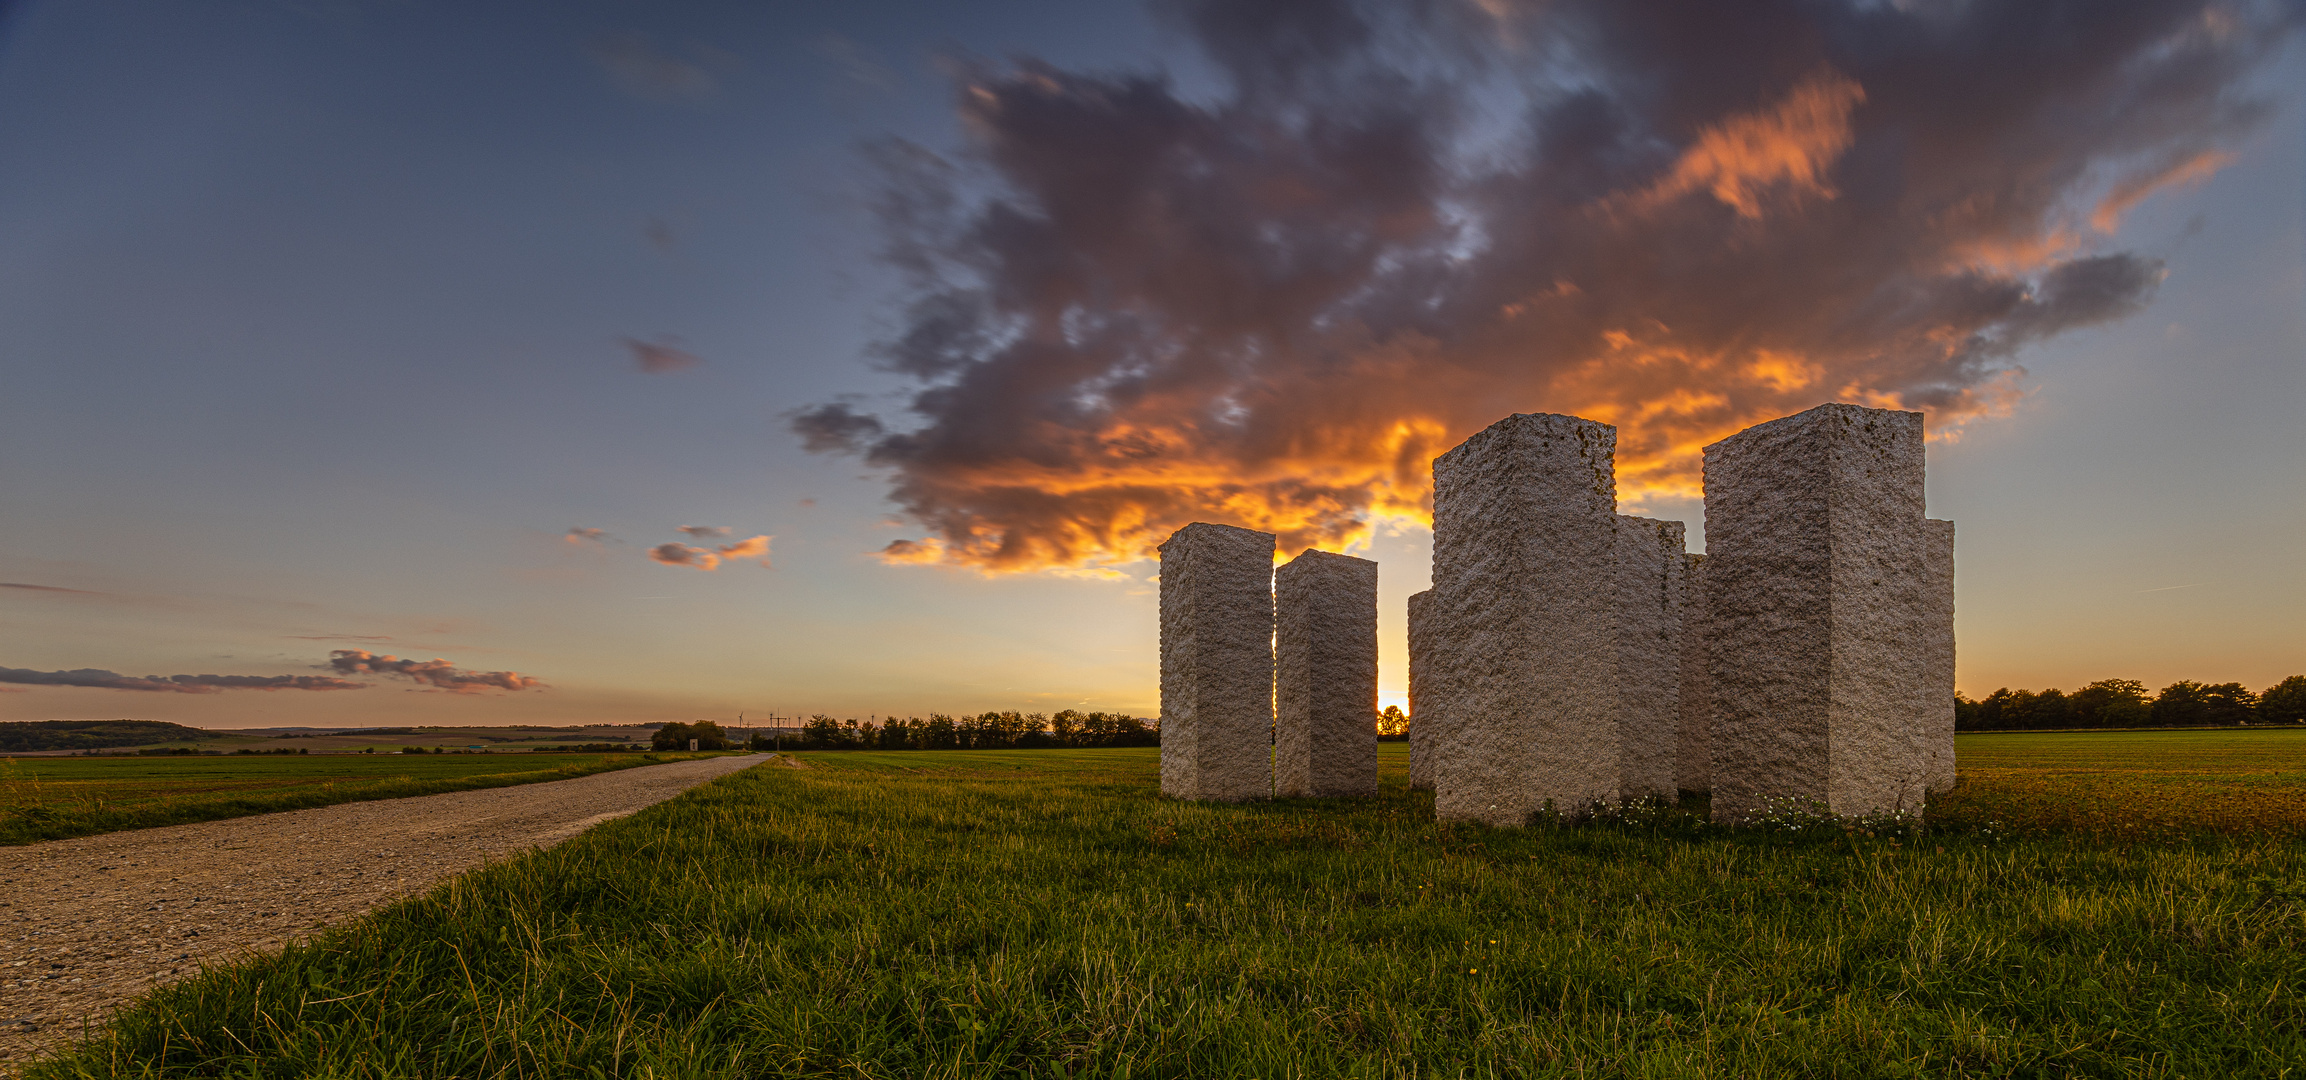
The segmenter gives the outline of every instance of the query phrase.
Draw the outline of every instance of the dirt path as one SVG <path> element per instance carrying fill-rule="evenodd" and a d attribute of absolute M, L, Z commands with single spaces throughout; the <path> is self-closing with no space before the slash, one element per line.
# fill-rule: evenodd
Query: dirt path
<path fill-rule="evenodd" d="M 538 784 L 356 803 L 0 849 L 0 1078 L 48 1046 L 70 1039 L 146 988 L 255 950 L 266 950 L 427 888 L 448 877 L 523 848 L 550 845 L 592 826 L 675 796 L 695 785 L 771 759 L 757 755 L 676 762 Z"/>

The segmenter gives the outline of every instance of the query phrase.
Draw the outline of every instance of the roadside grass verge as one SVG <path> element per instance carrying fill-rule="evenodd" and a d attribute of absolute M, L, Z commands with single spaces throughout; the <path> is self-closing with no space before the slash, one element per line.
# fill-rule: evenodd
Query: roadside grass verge
<path fill-rule="evenodd" d="M 30 1077 L 1451 1076 L 2276 1076 L 2306 1057 L 2306 843 L 2285 835 L 2112 842 L 1955 829 L 1896 839 L 1826 828 L 1787 834 L 1718 830 L 1676 810 L 1585 827 L 1502 830 L 1437 824 L 1390 751 L 1379 798 L 1221 806 L 1158 800 L 1156 750 L 804 754 L 807 769 L 751 768 L 557 846 L 484 869 L 279 955 L 229 966 L 154 992 L 69 1056 L 31 1067 Z"/>
<path fill-rule="evenodd" d="M 667 754 L 213 756 L 181 757 L 0 758 L 0 846 L 353 802 L 544 782 L 705 755 Z"/>

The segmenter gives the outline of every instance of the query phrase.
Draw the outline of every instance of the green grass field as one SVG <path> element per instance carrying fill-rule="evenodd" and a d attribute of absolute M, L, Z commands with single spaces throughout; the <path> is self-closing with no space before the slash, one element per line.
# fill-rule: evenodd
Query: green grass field
<path fill-rule="evenodd" d="M 690 755 L 586 754 L 388 755 L 95 757 L 0 758 L 0 846 L 348 802 L 547 781 L 682 758 Z"/>
<path fill-rule="evenodd" d="M 2208 832 L 2235 834 L 2306 834 L 2306 731 L 2278 728 L 2253 730 L 2150 730 L 1959 735 L 1956 746 L 1962 781 L 1955 791 L 1932 802 L 1931 812 L 1938 822 L 1955 827 L 1980 827 L 1992 822 L 2006 828 L 2107 837 L 2146 837 Z"/>
<path fill-rule="evenodd" d="M 1963 828 L 1892 838 L 1823 827 L 1795 832 L 1721 831 L 1676 812 L 1587 827 L 1501 830 L 1435 824 L 1427 797 L 1405 790 L 1400 747 L 1388 745 L 1380 798 L 1225 806 L 1160 801 L 1154 750 L 820 754 L 804 769 L 753 768 L 558 846 L 485 869 L 311 943 L 158 990 L 75 1055 L 36 1067 L 31 1076 L 433 1077 L 2026 1076 L 2280 1077 L 2306 1060 L 2306 844 L 2289 834 L 2137 839 Z M 1981 767 L 2027 768 L 2023 743 L 1964 743 Z"/>

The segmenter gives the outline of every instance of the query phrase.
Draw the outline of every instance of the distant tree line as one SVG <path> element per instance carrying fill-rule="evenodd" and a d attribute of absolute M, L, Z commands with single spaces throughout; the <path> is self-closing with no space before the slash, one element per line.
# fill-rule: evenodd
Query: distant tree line
<path fill-rule="evenodd" d="M 86 721 L 78 720 L 0 722 L 0 752 L 107 749 L 143 745 L 166 741 L 211 739 L 215 736 L 210 732 L 166 722 L 130 720 Z"/>
<path fill-rule="evenodd" d="M 2069 694 L 2053 688 L 2039 692 L 2001 688 L 1978 701 L 1956 694 L 1956 730 L 1991 731 L 2092 728 L 2181 727 L 2269 723 L 2306 723 L 2306 675 L 2294 675 L 2258 694 L 2237 683 L 2207 684 L 2182 679 L 2153 694 L 2139 681 L 2117 679 L 2099 680 Z"/>
<path fill-rule="evenodd" d="M 738 745 L 713 721 L 698 721 L 694 723 L 668 723 L 653 734 L 650 749 L 657 751 L 688 751 L 692 740 L 697 743 L 697 749 L 716 751 L 739 749 Z"/>
<path fill-rule="evenodd" d="M 1159 723 L 1121 713 L 1085 712 L 1068 709 L 1053 714 L 994 711 L 956 716 L 933 713 L 927 718 L 838 719 L 818 713 L 810 718 L 796 736 L 786 736 L 789 749 L 822 750 L 860 749 L 883 750 L 1067 748 L 1159 746 Z M 739 741 L 710 721 L 665 724 L 652 738 L 653 750 L 687 750 L 691 739 L 696 740 L 699 750 L 740 749 Z M 1410 718 L 1397 706 L 1390 706 L 1377 716 L 1378 738 L 1385 740 L 1406 739 Z M 741 748 L 768 749 L 777 743 L 772 736 L 755 732 Z"/>
<path fill-rule="evenodd" d="M 812 716 L 802 728 L 796 748 L 820 750 L 856 749 L 901 750 L 1158 746 L 1158 725 L 1125 714 L 1068 710 L 1051 714 L 996 711 L 956 716 L 932 713 L 927 719 L 890 717 L 883 721 L 832 718 L 821 714 Z M 765 745 L 765 737 L 755 735 L 755 745 Z"/>

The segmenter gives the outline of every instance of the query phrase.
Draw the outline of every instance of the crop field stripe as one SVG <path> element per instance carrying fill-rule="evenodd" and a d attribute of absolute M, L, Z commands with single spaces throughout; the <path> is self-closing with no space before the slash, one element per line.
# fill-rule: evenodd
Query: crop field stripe
<path fill-rule="evenodd" d="M 2272 1076 L 2306 1057 L 2306 1011 L 2292 991 L 2306 975 L 2306 845 L 2290 834 L 2117 841 L 1973 829 L 1871 837 L 1834 828 L 1726 833 L 1670 811 L 1590 827 L 1495 830 L 1440 825 L 1394 775 L 1376 799 L 1227 806 L 1160 801 L 1153 751 L 809 754 L 810 769 L 755 767 L 543 851 L 490 867 L 310 943 L 157 991 L 76 1055 L 35 1067 L 31 1076 L 1504 1076 Z"/>
<path fill-rule="evenodd" d="M 706 755 L 668 754 L 366 755 L 38 758 L 0 758 L 0 846 L 363 801 L 546 782 Z"/>

